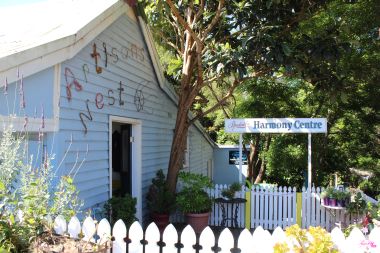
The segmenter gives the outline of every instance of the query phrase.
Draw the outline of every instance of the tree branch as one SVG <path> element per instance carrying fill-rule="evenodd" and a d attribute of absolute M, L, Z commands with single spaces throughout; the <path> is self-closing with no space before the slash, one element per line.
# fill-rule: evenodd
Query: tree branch
<path fill-rule="evenodd" d="M 214 17 L 211 22 L 204 31 L 202 35 L 202 40 L 204 40 L 204 39 L 215 25 L 216 25 L 220 18 L 222 10 L 224 6 L 224 0 L 220 0 L 219 3 L 218 8 Z"/>
<path fill-rule="evenodd" d="M 197 114 L 194 118 L 190 120 L 190 124 L 194 123 L 197 120 L 211 112 L 215 110 L 222 104 L 230 97 L 232 96 L 233 92 L 238 85 L 244 81 L 242 80 L 235 79 L 233 83 L 229 89 L 226 95 L 222 98 L 214 105 L 210 108 Z"/>
<path fill-rule="evenodd" d="M 201 45 L 202 43 L 198 36 L 197 35 L 192 29 L 187 22 L 183 19 L 178 10 L 175 6 L 171 0 L 165 0 L 166 2 L 169 6 L 181 25 L 186 29 L 194 40 L 195 41 Z"/>

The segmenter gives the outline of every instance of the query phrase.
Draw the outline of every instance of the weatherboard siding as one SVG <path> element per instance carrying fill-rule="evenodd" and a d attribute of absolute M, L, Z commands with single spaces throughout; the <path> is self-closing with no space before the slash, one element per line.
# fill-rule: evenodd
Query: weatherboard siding
<path fill-rule="evenodd" d="M 70 145 L 70 138 L 73 142 L 65 157 L 63 173 L 76 172 L 75 182 L 80 192 L 80 197 L 85 200 L 84 208 L 88 208 L 108 200 L 109 194 L 109 139 L 109 116 L 111 115 L 141 120 L 142 132 L 142 178 L 143 210 L 145 206 L 145 194 L 156 171 L 161 168 L 166 169 L 168 164 L 177 108 L 173 101 L 162 91 L 157 82 L 149 55 L 141 33 L 135 21 L 124 15 L 104 31 L 85 47 L 73 58 L 62 63 L 61 68 L 59 140 L 63 145 L 60 152 L 61 158 Z M 207 160 L 212 159 L 212 147 L 197 128 L 192 127 L 190 154 L 190 170 L 201 172 L 207 168 Z M 72 83 L 72 73 L 82 88 L 81 92 L 71 88 L 72 96 L 70 102 L 67 97 L 66 90 L 67 82 Z M 126 49 L 122 46 L 129 46 L 135 45 L 142 49 L 139 54 L 127 58 L 122 56 Z M 102 67 L 102 73 L 96 74 L 95 69 L 94 58 L 90 57 L 96 42 L 97 51 L 101 56 L 97 66 Z M 86 105 L 87 100 L 92 119 L 83 118 L 88 130 L 87 134 L 84 134 L 84 127 L 79 116 L 80 112 L 88 116 Z M 117 63 L 115 57 L 108 56 L 108 66 L 105 68 L 105 59 L 103 49 L 103 41 L 106 45 L 108 53 L 117 52 L 118 58 Z M 137 92 L 144 95 L 144 106 L 143 110 L 138 111 L 135 100 Z M 99 92 L 103 95 L 103 109 L 97 109 L 95 99 Z M 122 96 L 125 105 L 119 105 L 119 96 L 120 80 L 124 89 Z M 106 97 L 111 88 L 115 100 Z M 88 72 L 83 70 L 84 63 L 88 66 Z M 85 160 L 78 171 L 79 165 L 84 158 Z M 68 75 L 67 68 L 71 71 Z"/>

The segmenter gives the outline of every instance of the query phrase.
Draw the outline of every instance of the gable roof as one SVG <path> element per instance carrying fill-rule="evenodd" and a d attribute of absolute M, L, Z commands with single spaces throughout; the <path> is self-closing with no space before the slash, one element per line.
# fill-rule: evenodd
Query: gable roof
<path fill-rule="evenodd" d="M 0 88 L 5 84 L 5 78 L 10 83 L 16 80 L 18 71 L 25 77 L 32 75 L 42 70 L 55 65 L 73 57 L 92 40 L 121 16 L 125 14 L 134 20 L 138 21 L 150 55 L 159 85 L 174 103 L 178 105 L 178 96 L 166 79 L 149 29 L 141 17 L 136 17 L 134 11 L 128 4 L 121 0 L 48 0 L 43 2 L 0 8 Z M 198 120 L 195 125 L 213 147 L 215 144 L 205 132 Z"/>
<path fill-rule="evenodd" d="M 38 72 L 46 68 L 71 58 L 108 26 L 114 22 L 117 18 L 126 13 L 130 16 L 134 17 L 133 12 L 129 6 L 121 1 L 115 0 L 51 0 L 43 2 L 23 5 L 5 7 L 1 8 L 0 13 L 0 86 L 4 85 L 4 81 L 7 76 L 9 82 L 14 81 L 17 77 L 18 68 L 24 76 L 28 76 Z"/>

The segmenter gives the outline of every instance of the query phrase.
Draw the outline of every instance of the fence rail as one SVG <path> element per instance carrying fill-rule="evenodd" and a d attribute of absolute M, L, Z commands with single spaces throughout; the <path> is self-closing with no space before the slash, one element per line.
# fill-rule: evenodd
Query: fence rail
<path fill-rule="evenodd" d="M 273 252 L 273 247 L 278 243 L 286 243 L 293 246 L 294 239 L 288 238 L 282 228 L 277 227 L 272 234 L 261 227 L 256 228 L 253 233 L 245 229 L 235 238 L 230 230 L 226 227 L 217 237 L 209 226 L 200 235 L 197 243 L 197 236 L 190 226 L 186 226 L 180 234 L 172 224 L 168 225 L 163 232 L 161 241 L 159 229 L 153 222 L 144 231 L 141 225 L 136 221 L 127 229 L 123 221 L 117 220 L 112 229 L 108 220 L 102 219 L 97 225 L 91 217 L 87 217 L 81 225 L 77 217 L 73 217 L 68 224 L 61 215 L 55 219 L 54 226 L 56 234 L 68 234 L 73 238 L 78 238 L 80 234 L 84 235 L 82 240 L 94 242 L 100 244 L 112 241 L 111 247 L 113 253 L 141 253 L 145 252 L 154 253 L 158 252 L 169 253 L 185 253 L 196 252 L 209 253 L 219 252 L 224 253 L 230 252 L 253 253 L 268 253 Z M 340 229 L 336 228 L 331 232 L 332 240 L 339 252 L 353 252 L 357 253 L 366 252 L 379 252 L 380 248 L 380 228 L 374 228 L 367 238 L 358 228 L 355 228 L 346 239 L 344 235 Z M 372 251 L 368 251 L 367 247 L 374 247 Z"/>

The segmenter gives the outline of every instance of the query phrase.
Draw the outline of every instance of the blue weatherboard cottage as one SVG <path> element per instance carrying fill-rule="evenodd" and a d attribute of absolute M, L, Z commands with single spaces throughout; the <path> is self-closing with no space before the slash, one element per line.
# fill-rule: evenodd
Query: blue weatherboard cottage
<path fill-rule="evenodd" d="M 137 198 L 137 217 L 141 220 L 146 212 L 145 196 L 152 178 L 157 170 L 167 168 L 177 109 L 177 96 L 163 75 L 149 30 L 144 22 L 133 8 L 123 1 L 111 0 L 75 0 L 71 1 L 47 1 L 33 4 L 4 7 L 0 10 L 0 45 L 0 122 L 9 124 L 8 115 L 13 114 L 13 124 L 17 131 L 28 130 L 32 149 L 41 137 L 43 149 L 55 154 L 53 163 L 56 168 L 62 162 L 58 174 L 67 174 L 75 170 L 75 183 L 84 202 L 84 209 L 100 206 L 104 201 L 117 194 L 128 193 Z M 213 144 L 198 123 L 190 127 L 184 164 L 185 170 L 206 174 L 212 177 L 213 155 Z"/>

